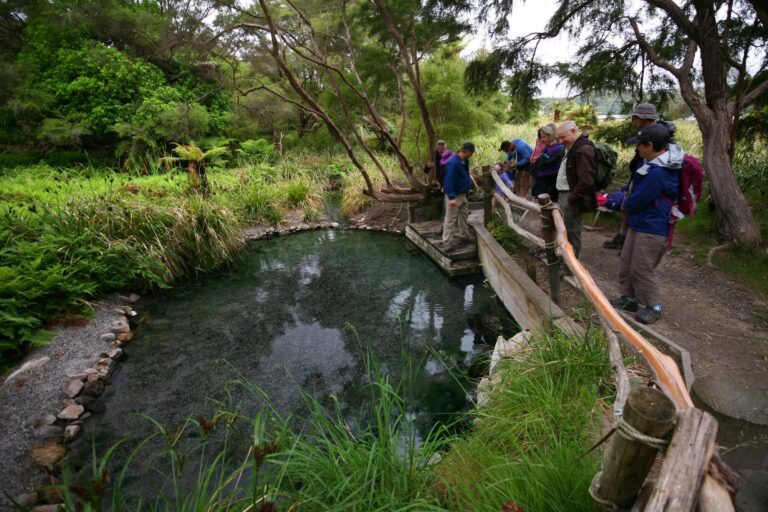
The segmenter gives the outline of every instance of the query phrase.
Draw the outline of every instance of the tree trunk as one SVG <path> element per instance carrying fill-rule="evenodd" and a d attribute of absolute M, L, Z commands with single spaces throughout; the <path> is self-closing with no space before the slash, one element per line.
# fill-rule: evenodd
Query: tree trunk
<path fill-rule="evenodd" d="M 758 247 L 761 242 L 761 234 L 745 196 L 738 186 L 732 167 L 729 151 L 731 144 L 731 132 L 732 116 L 727 112 L 714 111 L 712 116 L 704 122 L 699 122 L 703 139 L 703 163 L 714 202 L 719 212 L 718 221 L 718 234 L 724 239 L 748 247 Z"/>

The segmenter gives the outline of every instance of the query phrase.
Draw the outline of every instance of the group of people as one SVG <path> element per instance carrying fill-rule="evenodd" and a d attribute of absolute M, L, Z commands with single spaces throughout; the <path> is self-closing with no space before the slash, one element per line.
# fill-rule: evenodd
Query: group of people
<path fill-rule="evenodd" d="M 636 146 L 636 153 L 630 165 L 631 175 L 627 194 L 622 205 L 622 223 L 616 236 L 605 247 L 621 247 L 619 270 L 619 297 L 611 301 L 615 308 L 637 313 L 637 320 L 648 325 L 661 318 L 662 306 L 659 283 L 656 269 L 662 258 L 670 228 L 670 216 L 678 195 L 679 172 L 683 159 L 683 151 L 674 143 L 669 127 L 661 122 L 654 105 L 642 103 L 632 113 L 632 122 L 640 131 L 626 142 Z M 506 155 L 498 167 L 500 177 L 517 195 L 534 197 L 546 193 L 557 202 L 564 218 L 567 236 L 577 258 L 581 250 L 582 215 L 596 210 L 598 205 L 596 188 L 597 156 L 593 142 L 570 119 L 557 126 L 553 123 L 540 128 L 534 149 L 521 139 L 503 141 L 498 149 Z M 467 193 L 473 188 L 474 181 L 470 173 L 469 160 L 475 152 L 474 144 L 466 141 L 455 154 L 448 150 L 445 141 L 439 141 L 434 157 L 425 170 L 434 172 L 444 194 L 443 246 L 446 250 L 472 237 L 468 221 Z"/>

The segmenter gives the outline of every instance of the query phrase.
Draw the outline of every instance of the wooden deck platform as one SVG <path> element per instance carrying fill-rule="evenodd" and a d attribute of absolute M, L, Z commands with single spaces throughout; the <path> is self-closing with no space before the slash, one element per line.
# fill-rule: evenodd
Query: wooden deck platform
<path fill-rule="evenodd" d="M 442 221 L 428 221 L 424 222 L 414 223 L 406 225 L 405 236 L 424 252 L 449 276 L 456 276 L 480 273 L 482 270 L 479 262 L 476 242 L 463 243 L 448 250 L 443 249 L 441 237 Z M 473 210 L 470 214 L 470 219 L 477 214 Z M 482 211 L 478 212 L 482 219 Z"/>

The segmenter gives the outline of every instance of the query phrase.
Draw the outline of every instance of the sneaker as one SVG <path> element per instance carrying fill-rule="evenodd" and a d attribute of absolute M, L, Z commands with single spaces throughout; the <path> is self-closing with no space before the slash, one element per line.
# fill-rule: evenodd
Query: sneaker
<path fill-rule="evenodd" d="M 637 312 L 639 308 L 637 300 L 633 297 L 621 296 L 621 297 L 611 300 L 610 303 L 614 308 L 620 311 L 623 310 L 631 312 Z"/>
<path fill-rule="evenodd" d="M 654 307 L 650 306 L 647 306 L 635 316 L 636 320 L 646 325 L 655 323 L 657 321 L 661 318 L 661 307 L 659 306 Z"/>
<path fill-rule="evenodd" d="M 603 247 L 609 249 L 621 249 L 625 240 L 625 235 L 617 233 L 612 239 L 603 243 Z"/>

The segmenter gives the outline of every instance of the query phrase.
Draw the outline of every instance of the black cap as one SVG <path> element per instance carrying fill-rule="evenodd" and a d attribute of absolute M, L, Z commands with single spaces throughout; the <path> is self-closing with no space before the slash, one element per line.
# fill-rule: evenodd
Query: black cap
<path fill-rule="evenodd" d="M 475 152 L 475 145 L 471 142 L 465 142 L 460 148 L 459 150 L 462 151 Z"/>
<path fill-rule="evenodd" d="M 667 128 L 660 124 L 652 124 L 641 129 L 637 135 L 631 138 L 627 139 L 626 143 L 630 145 L 649 142 L 654 143 L 669 143 L 671 135 Z"/>
<path fill-rule="evenodd" d="M 508 147 L 510 144 L 510 142 L 506 140 L 504 140 L 500 143 L 499 150 L 500 151 L 505 151 Z"/>

